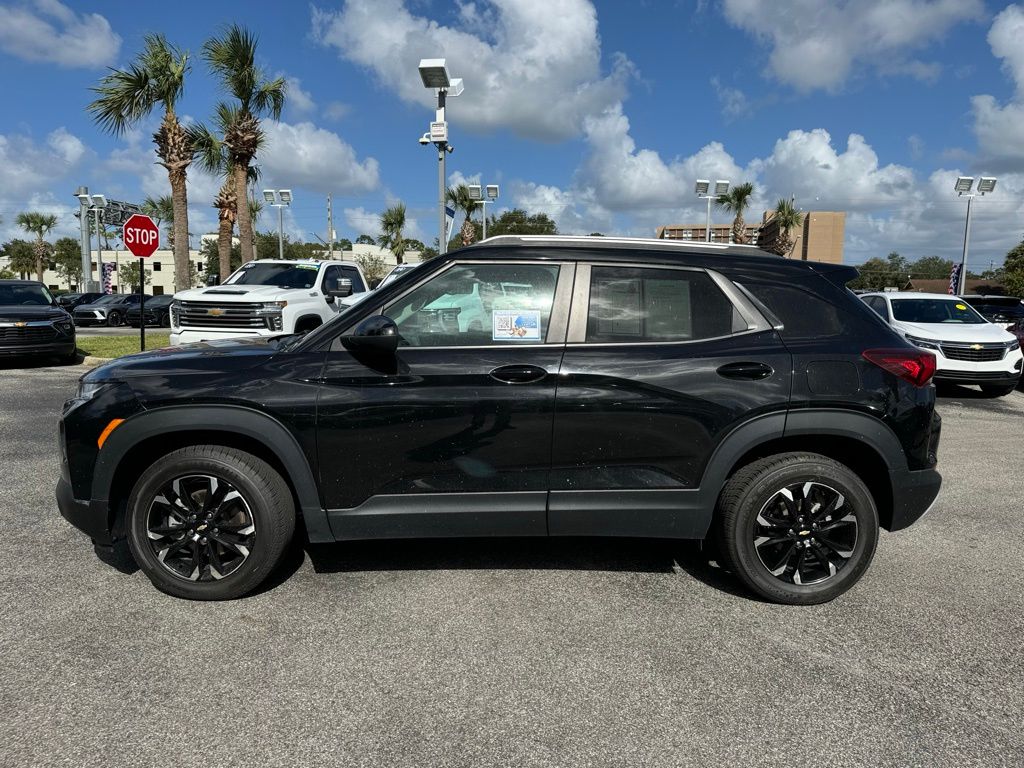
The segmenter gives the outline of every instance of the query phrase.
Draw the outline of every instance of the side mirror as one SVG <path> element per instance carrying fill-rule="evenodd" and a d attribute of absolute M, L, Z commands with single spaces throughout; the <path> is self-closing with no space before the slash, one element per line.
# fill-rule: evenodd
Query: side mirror
<path fill-rule="evenodd" d="M 374 315 L 365 319 L 356 327 L 351 335 L 342 339 L 344 345 L 348 348 L 357 350 L 392 354 L 396 352 L 400 338 L 396 324 L 391 318 L 381 315 Z"/>

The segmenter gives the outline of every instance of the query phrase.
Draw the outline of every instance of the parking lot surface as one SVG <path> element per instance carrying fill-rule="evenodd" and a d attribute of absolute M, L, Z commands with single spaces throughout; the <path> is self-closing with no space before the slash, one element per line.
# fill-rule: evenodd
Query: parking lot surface
<path fill-rule="evenodd" d="M 689 765 L 1024 766 L 1024 392 L 994 401 L 959 387 L 941 397 L 943 491 L 930 514 L 905 532 L 883 535 L 873 565 L 860 585 L 828 606 L 780 607 L 755 600 L 687 543 L 639 540 L 468 540 L 353 543 L 296 550 L 278 577 L 257 595 L 230 603 L 188 603 L 156 593 L 141 572 L 100 562 L 87 539 L 60 518 L 52 495 L 58 474 L 56 428 L 61 403 L 73 392 L 81 367 L 13 369 L 0 365 L 0 761 L 3 765 L 220 766 L 684 766 Z"/>

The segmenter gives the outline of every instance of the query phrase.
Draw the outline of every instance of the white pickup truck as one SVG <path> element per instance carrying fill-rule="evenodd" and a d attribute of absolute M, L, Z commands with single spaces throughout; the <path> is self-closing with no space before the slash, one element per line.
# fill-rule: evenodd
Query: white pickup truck
<path fill-rule="evenodd" d="M 288 260 L 262 259 L 245 263 L 220 285 L 178 292 L 174 295 L 170 310 L 171 324 L 170 344 L 175 345 L 200 341 L 258 335 L 265 336 L 305 332 L 317 327 L 344 308 L 343 299 L 367 292 L 367 283 L 358 265 L 352 262 L 329 260 Z"/>

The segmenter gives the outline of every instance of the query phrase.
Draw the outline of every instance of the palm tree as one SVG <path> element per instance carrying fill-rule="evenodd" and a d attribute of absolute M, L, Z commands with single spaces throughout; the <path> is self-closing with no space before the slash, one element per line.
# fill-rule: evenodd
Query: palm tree
<path fill-rule="evenodd" d="M 779 200 L 775 209 L 771 214 L 770 220 L 775 220 L 777 228 L 777 233 L 775 241 L 767 246 L 769 250 L 783 256 L 788 256 L 795 243 L 791 233 L 802 225 L 804 215 L 802 211 L 794 206 L 792 200 L 783 199 Z"/>
<path fill-rule="evenodd" d="M 263 71 L 255 64 L 257 37 L 240 25 L 234 24 L 228 27 L 221 38 L 214 37 L 204 43 L 203 55 L 214 74 L 220 78 L 222 87 L 238 101 L 238 105 L 232 108 L 233 122 L 224 130 L 223 141 L 230 160 L 236 198 L 240 200 L 248 200 L 249 169 L 263 141 L 260 118 L 267 115 L 276 120 L 280 118 L 286 94 L 285 78 L 267 80 Z M 253 234 L 252 219 L 248 206 L 239 206 L 236 211 L 243 263 L 253 259 Z"/>
<path fill-rule="evenodd" d="M 716 197 L 716 205 L 728 212 L 735 212 L 732 228 L 733 242 L 741 244 L 746 242 L 743 214 L 749 203 L 755 187 L 750 183 L 744 183 L 733 188 L 727 193 Z"/>
<path fill-rule="evenodd" d="M 446 199 L 456 211 L 464 211 L 465 217 L 459 233 L 462 246 L 471 245 L 476 239 L 476 229 L 471 219 L 477 203 L 470 196 L 468 185 L 461 184 L 453 187 L 448 187 L 446 191 Z"/>
<path fill-rule="evenodd" d="M 154 220 L 158 227 L 165 222 L 169 225 L 168 232 L 168 243 L 173 250 L 174 238 L 174 208 L 172 196 L 165 195 L 158 197 L 147 196 L 140 207 L 141 212 Z"/>
<path fill-rule="evenodd" d="M 118 136 L 148 117 L 158 105 L 164 109 L 160 129 L 152 136 L 160 164 L 167 170 L 171 191 L 173 218 L 173 245 L 175 269 L 175 290 L 188 288 L 189 245 L 186 178 L 194 154 L 186 130 L 177 119 L 175 107 L 183 92 L 185 76 L 189 70 L 188 53 L 180 51 L 159 34 L 150 34 L 145 37 L 145 48 L 124 70 L 112 69 L 93 90 L 99 97 L 88 106 L 99 126 Z"/>
<path fill-rule="evenodd" d="M 231 274 L 232 233 L 238 218 L 237 194 L 232 157 L 223 138 L 237 119 L 237 110 L 221 102 L 217 107 L 214 120 L 220 135 L 202 124 L 192 127 L 191 132 L 200 167 L 209 173 L 223 177 L 223 182 L 212 205 L 218 209 L 218 255 L 221 281 Z M 262 203 L 250 196 L 248 205 L 250 221 L 254 222 L 262 208 Z M 247 187 L 256 183 L 260 175 L 258 166 L 249 166 L 247 177 Z M 262 148 L 262 133 L 257 148 Z"/>
<path fill-rule="evenodd" d="M 397 264 L 402 264 L 404 260 L 404 254 L 407 247 L 407 242 L 403 231 L 406 224 L 406 208 L 404 203 L 399 203 L 387 209 L 381 214 L 380 221 L 381 234 L 377 240 L 377 244 L 388 249 L 395 255 Z"/>
<path fill-rule="evenodd" d="M 34 245 L 35 269 L 38 282 L 43 280 L 49 247 L 44 238 L 56 225 L 57 220 L 56 216 L 35 212 L 18 213 L 16 221 L 19 226 L 27 232 L 36 235 L 36 241 Z"/>

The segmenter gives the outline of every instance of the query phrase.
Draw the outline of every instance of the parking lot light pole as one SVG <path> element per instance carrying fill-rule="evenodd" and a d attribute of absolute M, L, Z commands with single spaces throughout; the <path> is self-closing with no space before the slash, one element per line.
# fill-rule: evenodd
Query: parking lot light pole
<path fill-rule="evenodd" d="M 499 195 L 499 185 L 486 185 L 486 194 L 488 199 L 484 199 L 483 192 L 484 188 L 480 185 L 468 185 L 470 199 L 476 204 L 481 205 L 483 209 L 482 240 L 487 240 L 487 221 L 486 206 L 495 202 Z"/>
<path fill-rule="evenodd" d="M 272 190 L 266 188 L 263 192 L 265 201 L 270 205 L 278 209 L 279 217 L 279 258 L 284 260 L 283 237 L 283 208 L 290 205 L 292 201 L 292 194 L 290 189 Z"/>
<path fill-rule="evenodd" d="M 448 131 L 445 113 L 447 95 L 458 96 L 464 91 L 462 78 L 450 78 L 444 59 L 421 59 L 418 68 L 424 87 L 436 90 L 437 102 L 435 121 L 430 123 L 429 130 L 418 140 L 422 145 L 433 144 L 438 150 L 439 254 L 445 254 L 447 250 L 446 201 L 446 183 L 445 160 L 446 153 L 450 153 L 455 150 L 448 142 Z"/>
<path fill-rule="evenodd" d="M 997 182 L 997 178 L 983 176 L 978 179 L 977 193 L 971 193 L 974 182 L 974 177 L 959 176 L 955 182 L 954 189 L 958 193 L 958 197 L 967 197 L 967 208 L 961 266 L 958 283 L 958 294 L 963 295 L 966 291 L 967 269 L 972 203 L 976 194 L 981 196 L 994 191 Z"/>
<path fill-rule="evenodd" d="M 711 203 L 720 196 L 727 194 L 731 183 L 727 180 L 716 180 L 713 194 L 710 191 L 710 180 L 698 179 L 695 185 L 695 193 L 699 199 L 706 199 L 707 205 L 705 241 L 711 243 L 710 218 Z"/>
<path fill-rule="evenodd" d="M 82 274 L 79 287 L 79 292 L 96 292 L 96 284 L 92 279 L 91 256 L 91 239 L 89 233 L 89 225 L 88 216 L 90 205 L 90 199 L 88 187 L 79 185 L 74 195 L 79 201 L 80 209 L 79 213 L 80 223 L 80 239 Z"/>
<path fill-rule="evenodd" d="M 102 215 L 107 205 L 107 201 L 105 196 L 101 194 L 93 194 L 89 196 L 90 198 L 90 207 L 94 214 L 94 218 L 97 238 L 97 275 L 100 285 L 100 291 L 103 291 L 103 257 L 101 233 L 102 219 Z"/>

